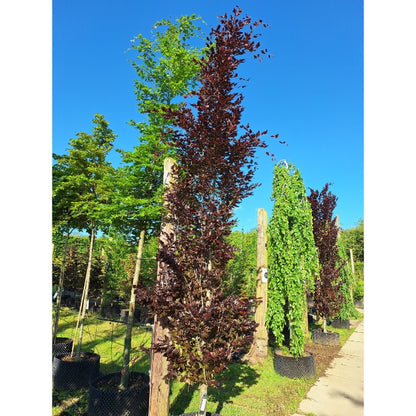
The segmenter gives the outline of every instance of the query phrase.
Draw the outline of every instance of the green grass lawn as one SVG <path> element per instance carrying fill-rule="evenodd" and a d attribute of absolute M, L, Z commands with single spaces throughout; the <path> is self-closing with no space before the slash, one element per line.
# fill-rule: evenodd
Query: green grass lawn
<path fill-rule="evenodd" d="M 223 416 L 262 416 L 266 415 L 283 416 L 288 416 L 294 413 L 303 398 L 322 372 L 317 371 L 316 377 L 311 379 L 290 379 L 283 377 L 276 373 L 273 367 L 272 349 L 270 347 L 268 358 L 264 364 L 252 367 L 244 363 L 233 363 L 218 379 L 220 386 L 216 389 L 209 389 L 207 411 L 219 413 Z M 85 323 L 82 350 L 95 352 L 100 355 L 100 371 L 105 374 L 121 370 L 125 328 L 124 324 L 101 320 L 89 315 Z M 53 416 L 87 416 L 88 389 L 69 392 L 53 392 Z M 171 381 L 170 410 L 171 415 L 177 415 L 181 413 L 197 411 L 199 406 L 199 392 L 196 387 L 186 385 L 177 381 Z M 137 357 L 133 370 L 148 373 L 150 364 L 149 357 L 145 352 L 141 351 L 141 347 L 149 347 L 151 342 L 151 331 L 135 327 L 133 334 L 132 345 L 133 349 L 132 356 Z M 58 336 L 73 338 L 77 316 L 76 312 L 67 308 L 63 308 L 60 317 Z M 329 326 L 328 330 L 340 333 L 340 342 L 342 346 L 354 330 L 337 329 Z"/>

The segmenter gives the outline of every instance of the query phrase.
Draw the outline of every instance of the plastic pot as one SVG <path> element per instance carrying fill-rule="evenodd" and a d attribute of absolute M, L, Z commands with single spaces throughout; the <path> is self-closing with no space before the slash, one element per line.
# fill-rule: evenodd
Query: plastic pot
<path fill-rule="evenodd" d="M 331 326 L 335 328 L 350 329 L 350 321 L 347 319 L 335 319 L 331 322 Z"/>
<path fill-rule="evenodd" d="M 70 354 L 72 350 L 73 340 L 70 338 L 60 337 L 55 338 L 55 343 L 52 344 L 52 351 L 53 355 L 66 354 Z"/>
<path fill-rule="evenodd" d="M 329 331 L 325 333 L 322 329 L 319 328 L 317 329 L 312 330 L 312 341 L 317 344 L 331 346 L 338 346 L 339 344 L 339 334 L 335 332 L 331 332 Z"/>
<path fill-rule="evenodd" d="M 277 373 L 285 377 L 292 378 L 310 378 L 315 376 L 314 357 L 312 353 L 305 351 L 305 357 L 294 358 L 293 356 L 289 356 L 283 355 L 282 350 L 275 350 L 273 359 L 274 363 L 274 368 Z"/>
<path fill-rule="evenodd" d="M 52 375 L 53 387 L 58 390 L 69 390 L 83 388 L 89 386 L 90 382 L 99 376 L 100 355 L 90 352 L 81 352 L 79 359 L 71 358 L 66 354 L 58 354 L 53 357 L 52 370 Z"/>
<path fill-rule="evenodd" d="M 89 390 L 88 416 L 147 416 L 148 412 L 149 394 L 149 375 L 137 372 L 130 372 L 130 382 L 133 382 L 133 387 L 123 390 L 117 389 L 121 379 L 121 373 L 117 372 L 99 377 L 91 382 Z M 137 381 L 143 384 L 134 386 Z"/>

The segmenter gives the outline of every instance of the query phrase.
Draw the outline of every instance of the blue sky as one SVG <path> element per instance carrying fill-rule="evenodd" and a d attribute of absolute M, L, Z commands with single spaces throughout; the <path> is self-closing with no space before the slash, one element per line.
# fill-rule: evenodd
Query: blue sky
<path fill-rule="evenodd" d="M 287 141 L 288 146 L 279 145 L 276 140 L 265 138 L 277 160 L 285 159 L 293 163 L 301 172 L 306 188 L 321 189 L 328 182 L 333 184 L 330 189 L 339 198 L 335 214 L 339 215 L 341 227 L 345 229 L 356 225 L 363 217 L 363 2 L 359 0 L 238 1 L 196 0 L 156 1 L 54 0 L 53 5 L 53 82 L 52 86 L 53 106 L 52 151 L 59 154 L 67 151 L 69 139 L 80 131 L 91 132 L 94 113 L 103 114 L 118 137 L 115 143 L 116 148 L 129 149 L 138 144 L 137 131 L 126 123 L 131 119 L 139 120 L 133 89 L 135 72 L 129 60 L 134 58 L 134 52 L 129 49 L 131 40 L 140 33 L 150 38 L 153 24 L 163 18 L 176 19 L 182 15 L 195 13 L 203 18 L 202 30 L 208 35 L 210 27 L 218 24 L 217 16 L 231 12 L 236 3 L 254 19 L 261 19 L 271 26 L 262 30 L 261 48 L 267 48 L 273 57 L 260 63 L 249 56 L 239 70 L 239 75 L 251 79 L 243 91 L 245 111 L 241 122 L 249 123 L 253 130 L 268 130 L 270 134 L 279 133 L 279 139 Z M 254 181 L 262 184 L 256 189 L 253 196 L 246 199 L 236 211 L 238 227 L 247 231 L 256 227 L 257 208 L 265 208 L 270 218 L 272 212 L 271 189 L 274 162 L 259 151 L 258 159 L 259 167 Z M 118 164 L 119 156 L 115 154 L 110 158 L 114 164 Z"/>

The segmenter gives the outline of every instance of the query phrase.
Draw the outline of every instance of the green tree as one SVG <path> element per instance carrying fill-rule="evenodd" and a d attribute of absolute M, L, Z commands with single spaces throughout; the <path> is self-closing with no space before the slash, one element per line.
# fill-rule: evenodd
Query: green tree
<path fill-rule="evenodd" d="M 289 324 L 290 342 L 289 351 L 295 357 L 303 356 L 304 351 L 305 335 L 307 331 L 305 319 L 305 314 L 307 309 L 305 291 L 313 291 L 315 277 L 319 272 L 319 261 L 314 241 L 311 208 L 306 196 L 306 192 L 300 172 L 291 164 L 284 163 L 275 165 L 274 171 L 272 197 L 274 204 L 272 216 L 268 228 L 268 305 L 266 321 L 268 326 L 273 332 L 278 346 L 283 346 L 284 338 L 283 332 L 285 325 Z"/>
<path fill-rule="evenodd" d="M 139 144 L 131 151 L 121 151 L 123 164 L 117 171 L 117 190 L 114 201 L 115 210 L 113 223 L 118 225 L 138 246 L 129 307 L 129 315 L 123 357 L 124 370 L 121 380 L 121 387 L 127 388 L 131 343 L 131 333 L 135 304 L 134 286 L 137 285 L 140 273 L 144 239 L 159 231 L 162 211 L 163 162 L 166 157 L 174 154 L 174 150 L 168 143 L 169 129 L 173 125 L 163 114 L 163 110 L 168 108 L 172 110 L 178 109 L 183 96 L 189 92 L 196 86 L 199 67 L 197 63 L 202 55 L 202 51 L 190 44 L 199 37 L 200 29 L 196 24 L 200 18 L 193 15 L 181 17 L 174 22 L 167 20 L 158 21 L 154 26 L 155 32 L 153 39 L 148 39 L 140 34 L 134 40 L 132 46 L 137 55 L 132 64 L 136 72 L 135 91 L 138 110 L 144 120 L 130 122 L 139 132 Z"/>
<path fill-rule="evenodd" d="M 229 261 L 224 277 L 225 285 L 227 292 L 248 297 L 255 297 L 256 293 L 256 278 L 257 274 L 256 265 L 257 231 L 253 231 L 246 233 L 243 231 L 233 231 L 227 239 L 227 242 L 236 248 L 235 257 Z"/>
<path fill-rule="evenodd" d="M 73 221 L 77 223 L 77 228 L 81 231 L 87 230 L 90 236 L 90 243 L 87 270 L 85 276 L 84 287 L 79 314 L 76 332 L 80 321 L 77 349 L 77 357 L 81 351 L 83 330 L 90 279 L 94 244 L 97 230 L 106 231 L 109 225 L 106 216 L 106 208 L 110 202 L 111 195 L 114 187 L 112 180 L 114 169 L 106 159 L 116 137 L 109 127 L 109 123 L 105 120 L 103 115 L 96 114 L 93 120 L 94 126 L 92 134 L 81 132 L 77 133 L 76 138 L 70 140 L 70 147 L 67 155 L 60 156 L 55 154 L 53 156 L 62 171 L 67 173 L 61 182 L 60 191 L 69 196 L 67 208 Z"/>
<path fill-rule="evenodd" d="M 358 225 L 349 229 L 341 231 L 341 233 L 345 246 L 347 250 L 352 249 L 353 253 L 354 262 L 364 262 L 364 221 L 360 220 Z"/>
<path fill-rule="evenodd" d="M 337 241 L 338 247 L 339 259 L 338 264 L 341 265 L 344 263 L 344 265 L 340 270 L 340 278 L 341 284 L 339 289 L 341 293 L 344 298 L 342 305 L 336 316 L 338 318 L 344 320 L 351 319 L 355 319 L 358 317 L 358 313 L 354 305 L 353 293 L 354 279 L 350 265 L 349 259 L 349 255 L 347 250 L 345 242 L 342 237 Z"/>

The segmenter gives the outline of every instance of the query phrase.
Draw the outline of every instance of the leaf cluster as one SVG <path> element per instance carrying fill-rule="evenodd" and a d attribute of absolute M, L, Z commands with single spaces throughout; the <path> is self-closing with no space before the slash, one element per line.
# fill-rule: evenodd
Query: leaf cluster
<path fill-rule="evenodd" d="M 254 43 L 250 17 L 239 18 L 241 10 L 235 9 L 230 17 L 222 16 L 219 26 L 212 30 L 207 44 L 208 50 L 206 57 L 199 61 L 200 73 L 200 83 L 196 102 L 192 104 L 194 112 L 187 105 L 175 110 L 166 108 L 166 118 L 173 120 L 175 129 L 169 142 L 176 148 L 177 166 L 174 170 L 175 182 L 165 196 L 168 213 L 167 221 L 173 225 L 176 234 L 164 235 L 158 255 L 160 262 L 160 279 L 151 291 L 138 290 L 138 299 L 147 304 L 153 313 L 157 314 L 164 327 L 169 330 L 169 334 L 164 340 L 156 340 L 154 349 L 164 354 L 169 361 L 168 378 L 178 377 L 191 384 L 198 383 L 214 385 L 216 374 L 223 370 L 234 355 L 250 345 L 256 324 L 249 316 L 249 299 L 242 299 L 224 292 L 223 277 L 228 261 L 234 257 L 235 248 L 226 241 L 234 224 L 233 211 L 245 196 L 249 196 L 256 185 L 251 183 L 255 168 L 254 156 L 256 148 L 265 146 L 260 137 L 263 133 L 250 131 L 249 126 L 240 126 L 242 111 L 242 95 L 233 91 L 238 84 L 233 81 L 237 76 L 236 70 L 246 52 L 253 52 L 260 46 Z M 238 127 L 243 130 L 243 134 L 238 135 Z"/>
<path fill-rule="evenodd" d="M 272 199 L 274 203 L 272 216 L 267 229 L 268 249 L 268 304 L 266 320 L 268 326 L 273 332 L 278 346 L 282 347 L 284 340 L 283 332 L 285 325 L 289 324 L 290 340 L 290 351 L 293 356 L 297 357 L 302 355 L 305 341 L 304 313 L 306 309 L 306 291 L 313 292 L 315 276 L 319 273 L 319 265 L 317 252 L 314 242 L 312 224 L 312 214 L 300 172 L 291 163 L 287 167 L 277 164 L 274 169 Z"/>

